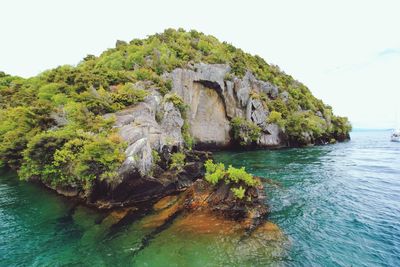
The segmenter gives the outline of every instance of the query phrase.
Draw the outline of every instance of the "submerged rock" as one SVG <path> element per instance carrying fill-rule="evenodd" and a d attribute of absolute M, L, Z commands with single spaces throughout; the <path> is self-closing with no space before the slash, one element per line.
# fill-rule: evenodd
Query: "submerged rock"
<path fill-rule="evenodd" d="M 267 210 L 264 203 L 264 193 L 262 186 L 251 188 L 252 200 L 240 200 L 235 198 L 232 193 L 227 184 L 223 183 L 217 186 L 213 186 L 202 179 L 199 179 L 191 186 L 186 190 L 178 195 L 166 196 L 154 204 L 153 209 L 156 213 L 146 218 L 144 224 L 150 227 L 161 224 L 174 216 L 178 213 L 185 213 L 184 218 L 178 223 L 187 225 L 196 224 L 197 220 L 204 217 L 204 225 L 194 225 L 193 228 L 199 227 L 199 231 L 212 231 L 212 224 L 225 224 L 229 225 L 229 231 L 236 229 L 247 230 L 251 230 L 256 228 L 265 221 Z M 208 220 L 214 223 L 205 223 Z"/>

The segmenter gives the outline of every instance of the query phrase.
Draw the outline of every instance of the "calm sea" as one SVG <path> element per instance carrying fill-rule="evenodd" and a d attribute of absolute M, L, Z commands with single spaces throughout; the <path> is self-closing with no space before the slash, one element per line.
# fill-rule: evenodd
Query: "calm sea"
<path fill-rule="evenodd" d="M 400 143 L 389 142 L 390 131 L 361 131 L 352 133 L 350 142 L 326 146 L 272 151 L 222 152 L 216 154 L 216 160 L 236 166 L 244 166 L 253 174 L 265 177 L 265 187 L 270 212 L 268 219 L 280 227 L 286 239 L 280 243 L 276 240 L 264 243 L 255 240 L 245 241 L 227 236 L 193 235 L 181 234 L 177 228 L 172 226 L 149 236 L 141 226 L 141 219 L 131 219 L 121 227 L 115 227 L 106 215 L 81 206 L 74 208 L 71 202 L 35 185 L 19 181 L 13 173 L 0 173 L 0 266 L 271 266 L 400 266 Z"/>

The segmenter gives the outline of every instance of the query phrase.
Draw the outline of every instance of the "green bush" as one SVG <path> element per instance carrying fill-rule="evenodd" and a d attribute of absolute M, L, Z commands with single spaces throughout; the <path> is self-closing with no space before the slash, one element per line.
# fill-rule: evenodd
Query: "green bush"
<path fill-rule="evenodd" d="M 332 124 L 331 133 L 333 134 L 334 138 L 340 141 L 342 141 L 348 138 L 349 133 L 352 129 L 352 127 L 347 118 L 345 117 L 334 116 L 332 119 Z"/>
<path fill-rule="evenodd" d="M 192 150 L 192 149 L 195 144 L 195 139 L 191 136 L 189 128 L 189 125 L 186 119 L 183 125 L 181 130 L 183 139 L 186 147 L 187 148 L 190 150 Z"/>
<path fill-rule="evenodd" d="M 172 81 L 170 80 L 165 80 L 167 81 L 161 80 L 160 79 L 159 85 L 158 83 L 160 93 L 164 96 L 170 92 L 172 88 Z"/>
<path fill-rule="evenodd" d="M 289 113 L 288 107 L 284 102 L 282 99 L 278 98 L 277 99 L 269 101 L 268 104 L 269 109 L 270 109 L 272 113 L 273 111 L 278 112 L 280 113 L 283 119 L 286 119 Z"/>
<path fill-rule="evenodd" d="M 245 167 L 239 168 L 235 168 L 230 165 L 228 168 L 227 172 L 227 176 L 230 181 L 237 184 L 237 183 L 242 182 L 246 185 L 249 186 L 254 186 L 256 185 L 256 181 L 251 174 L 250 174 L 245 171 Z"/>
<path fill-rule="evenodd" d="M 71 129 L 61 129 L 63 130 L 50 131 L 37 135 L 28 143 L 27 148 L 24 152 L 24 161 L 19 172 L 20 177 L 26 180 L 32 178 L 39 177 L 44 181 L 54 186 L 61 185 L 68 185 L 77 187 L 86 190 L 90 189 L 94 180 L 112 179 L 117 176 L 116 170 L 122 163 L 125 158 L 124 150 L 125 146 L 120 137 L 114 134 L 107 137 L 99 135 L 94 135 L 81 131 L 77 132 Z"/>
<path fill-rule="evenodd" d="M 257 141 L 260 136 L 261 132 L 261 128 L 254 123 L 240 117 L 236 117 L 232 119 L 230 123 L 232 128 L 233 136 L 234 140 L 240 141 L 239 142 L 241 146 L 249 145 Z"/>
<path fill-rule="evenodd" d="M 0 160 L 6 165 L 13 168 L 19 168 L 23 158 L 22 154 L 29 140 L 42 131 L 52 125 L 52 120 L 50 117 L 46 106 L 42 106 L 40 107 L 18 107 L 0 110 Z"/>
<path fill-rule="evenodd" d="M 207 160 L 204 165 L 206 171 L 205 178 L 206 181 L 213 185 L 215 185 L 222 181 L 223 181 L 227 184 L 234 185 L 239 185 L 239 187 L 231 187 L 232 192 L 233 192 L 235 197 L 241 199 L 243 198 L 246 190 L 246 188 L 256 186 L 258 183 L 256 179 L 250 174 L 246 172 L 244 167 L 238 169 L 231 166 L 230 165 L 226 171 L 224 164 L 220 163 L 216 164 L 211 160 Z"/>
<path fill-rule="evenodd" d="M 319 139 L 323 137 L 327 130 L 326 122 L 317 116 L 312 114 L 309 112 L 302 112 L 300 113 L 295 113 L 289 116 L 286 123 L 285 131 L 289 138 L 289 140 L 295 144 L 302 145 L 306 145 Z M 310 134 L 312 140 L 308 140 L 305 134 Z"/>
<path fill-rule="evenodd" d="M 235 187 L 231 188 L 231 190 L 236 198 L 241 199 L 243 199 L 245 195 L 245 190 L 246 192 L 245 188 L 244 188 L 241 186 L 238 188 Z"/>
<path fill-rule="evenodd" d="M 176 108 L 180 111 L 183 118 L 185 118 L 186 112 L 186 111 L 188 107 L 184 102 L 181 97 L 174 93 L 173 94 L 169 94 L 165 96 L 165 101 L 168 101 L 173 103 Z"/>
<path fill-rule="evenodd" d="M 169 167 L 169 169 L 176 169 L 179 171 L 181 171 L 185 165 L 185 158 L 186 158 L 185 154 L 180 152 L 176 152 L 176 153 L 171 154 L 171 161 Z"/>
<path fill-rule="evenodd" d="M 153 149 L 152 152 L 153 165 L 154 164 L 158 164 L 161 160 L 161 158 L 158 152 L 159 151 L 157 151 Z"/>
<path fill-rule="evenodd" d="M 225 167 L 223 163 L 214 164 L 212 160 L 207 160 L 204 165 L 206 170 L 205 179 L 205 180 L 214 185 L 216 185 L 219 181 L 223 180 L 226 172 L 225 171 Z"/>
<path fill-rule="evenodd" d="M 79 156 L 76 170 L 78 177 L 87 181 L 91 181 L 96 179 L 101 180 L 107 179 L 112 180 L 118 175 L 116 171 L 121 165 L 125 158 L 124 150 L 125 146 L 121 139 L 117 136 L 112 135 L 107 138 L 99 136 L 95 137 L 82 147 L 82 152 Z"/>
<path fill-rule="evenodd" d="M 127 106 L 135 104 L 144 100 L 144 99 L 148 94 L 148 92 L 144 90 L 140 89 L 136 89 L 133 84 L 128 83 L 124 85 L 117 86 L 115 90 L 111 95 L 112 101 L 117 105 L 117 109 L 120 109 Z"/>
<path fill-rule="evenodd" d="M 280 112 L 276 111 L 272 110 L 274 111 L 271 111 L 267 120 L 268 123 L 275 123 L 282 128 L 284 128 L 285 124 L 285 120 L 283 119 L 282 118 L 282 114 Z"/>

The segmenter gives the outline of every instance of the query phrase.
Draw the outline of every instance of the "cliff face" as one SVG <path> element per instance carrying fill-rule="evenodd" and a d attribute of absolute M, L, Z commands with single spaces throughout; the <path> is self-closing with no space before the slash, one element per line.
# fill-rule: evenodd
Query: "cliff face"
<path fill-rule="evenodd" d="M 196 152 L 185 151 L 185 142 L 181 132 L 186 120 L 190 135 L 194 138 L 195 146 L 202 149 L 224 149 L 237 145 L 231 124 L 234 118 L 240 118 L 244 121 L 251 123 L 260 128 L 260 133 L 252 145 L 256 147 L 271 148 L 289 146 L 288 139 L 284 129 L 275 123 L 267 123 L 270 112 L 268 108 L 268 102 L 280 98 L 285 99 L 287 91 L 279 92 L 278 87 L 268 82 L 261 81 L 255 78 L 251 72 L 247 72 L 243 78 L 228 76 L 231 70 L 229 65 L 200 63 L 184 68 L 178 68 L 169 73 L 164 74 L 163 78 L 172 81 L 171 92 L 164 97 L 154 88 L 149 90 L 149 94 L 141 103 L 118 112 L 106 115 L 106 117 L 115 117 L 115 127 L 120 135 L 127 142 L 126 158 L 118 172 L 119 179 L 114 179 L 111 184 L 103 184 L 103 192 L 109 192 L 104 199 L 104 193 L 100 193 L 92 200 L 119 203 L 130 202 L 134 203 L 153 198 L 158 198 L 170 193 L 179 191 L 189 186 L 197 179 L 204 175 L 202 164 L 206 159 L 211 158 L 211 154 Z M 187 161 L 182 171 L 168 169 L 168 163 L 172 154 L 178 151 L 184 151 L 193 161 Z M 186 107 L 182 112 L 170 99 L 171 94 L 176 95 L 181 99 Z M 161 165 L 156 162 L 155 153 L 161 155 Z M 312 134 L 305 129 L 303 135 L 308 137 Z M 261 99 L 254 97 L 263 94 L 268 98 Z M 330 118 L 323 118 L 327 124 L 331 123 Z M 135 87 L 141 87 L 143 83 L 138 83 Z M 309 144 L 312 144 L 312 139 L 308 138 Z"/>
<path fill-rule="evenodd" d="M 272 99 L 278 98 L 278 88 L 270 83 L 258 80 L 248 71 L 242 79 L 231 75 L 227 80 L 227 76 L 231 73 L 231 69 L 229 65 L 219 64 L 207 64 L 201 63 L 195 65 L 190 69 L 177 69 L 165 76 L 172 79 L 173 84 L 172 91 L 180 96 L 189 107 L 188 114 L 188 119 L 190 127 L 190 131 L 199 146 L 206 146 L 225 147 L 231 145 L 232 141 L 230 121 L 236 117 L 242 118 L 260 127 L 261 133 L 256 143 L 259 146 L 271 147 L 278 146 L 285 146 L 285 140 L 280 137 L 281 131 L 277 125 L 272 123 L 267 122 L 269 111 L 259 99 L 255 99 L 251 94 L 258 94 L 262 93 Z"/>

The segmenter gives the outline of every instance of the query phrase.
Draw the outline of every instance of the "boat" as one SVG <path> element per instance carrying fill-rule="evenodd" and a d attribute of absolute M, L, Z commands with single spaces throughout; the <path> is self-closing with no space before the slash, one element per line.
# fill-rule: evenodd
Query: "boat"
<path fill-rule="evenodd" d="M 394 130 L 391 136 L 391 141 L 394 142 L 400 142 L 400 129 L 396 129 L 398 130 Z"/>

